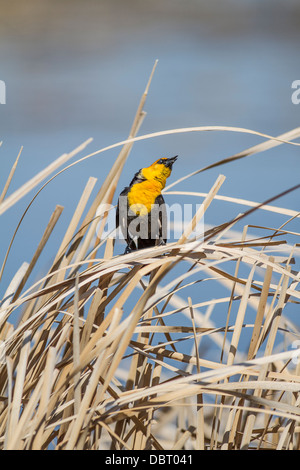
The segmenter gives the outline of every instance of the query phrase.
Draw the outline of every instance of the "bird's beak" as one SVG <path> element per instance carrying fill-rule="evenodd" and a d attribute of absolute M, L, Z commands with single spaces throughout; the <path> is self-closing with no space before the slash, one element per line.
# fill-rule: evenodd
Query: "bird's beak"
<path fill-rule="evenodd" d="M 166 162 L 165 161 L 165 166 L 171 169 L 172 169 L 172 166 L 177 159 L 178 157 L 178 155 L 171 158 L 168 158 Z"/>

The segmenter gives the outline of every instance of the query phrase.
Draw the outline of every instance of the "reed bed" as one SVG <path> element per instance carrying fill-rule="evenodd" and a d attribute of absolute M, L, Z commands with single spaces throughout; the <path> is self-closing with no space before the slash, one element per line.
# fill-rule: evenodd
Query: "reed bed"
<path fill-rule="evenodd" d="M 85 150 L 90 139 L 68 154 L 63 155 L 11 195 L 6 196 L 20 153 L 8 177 L 0 198 L 0 215 L 10 209 L 32 190 L 36 191 L 12 237 L 11 244 L 3 251 L 2 277 L 17 231 L 31 204 L 47 184 L 64 171 L 90 157 L 113 148 L 121 150 L 96 195 L 91 197 L 97 181 L 93 176 L 88 180 L 62 240 L 57 242 L 57 251 L 49 271 L 29 286 L 28 281 L 62 212 L 62 206 L 56 207 L 31 260 L 18 268 L 0 304 L 0 449 L 45 450 L 101 449 L 128 450 L 300 449 L 300 424 L 299 327 L 288 313 L 299 309 L 299 233 L 289 229 L 291 221 L 299 219 L 300 214 L 290 209 L 273 205 L 280 195 L 272 195 L 268 201 L 248 201 L 222 196 L 219 192 L 225 177 L 221 174 L 207 194 L 173 190 L 176 183 L 203 171 L 283 145 L 300 146 L 294 140 L 300 137 L 300 127 L 277 137 L 245 129 L 215 126 L 172 130 L 136 137 L 145 116 L 144 107 L 154 68 L 136 113 L 128 139 L 90 154 L 78 157 Z M 243 132 L 261 137 L 263 142 L 181 178 L 164 189 L 166 194 L 177 194 L 179 199 L 193 195 L 203 202 L 177 242 L 124 255 L 114 255 L 115 241 L 112 236 L 100 237 L 108 214 L 97 212 L 99 205 L 113 203 L 119 178 L 134 142 L 172 133 L 208 131 Z M 215 200 L 230 202 L 236 209 L 236 218 L 205 228 L 204 233 L 192 236 L 195 228 Z M 278 216 L 278 227 L 264 227 L 248 223 L 248 217 L 259 211 L 268 211 Z M 18 323 L 10 320 L 18 312 Z M 285 191 L 296 191 L 298 186 Z"/>

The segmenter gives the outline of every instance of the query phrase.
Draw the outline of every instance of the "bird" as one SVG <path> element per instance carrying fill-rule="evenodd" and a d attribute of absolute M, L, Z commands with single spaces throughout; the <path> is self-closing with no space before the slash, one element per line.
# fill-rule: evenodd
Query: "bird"
<path fill-rule="evenodd" d="M 127 244 L 124 254 L 145 248 L 167 244 L 167 213 L 164 199 L 161 192 L 165 186 L 167 178 L 171 175 L 172 167 L 179 155 L 169 158 L 160 158 L 149 166 L 141 169 L 135 174 L 129 185 L 123 189 L 119 196 L 116 213 L 116 228 L 120 227 Z"/>

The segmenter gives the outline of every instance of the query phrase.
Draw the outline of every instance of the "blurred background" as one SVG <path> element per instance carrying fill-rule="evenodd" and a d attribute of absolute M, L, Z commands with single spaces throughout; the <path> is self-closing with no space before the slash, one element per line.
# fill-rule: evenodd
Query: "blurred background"
<path fill-rule="evenodd" d="M 126 138 L 139 102 L 155 60 L 159 60 L 145 108 L 147 115 L 139 134 L 189 126 L 218 125 L 245 127 L 276 136 L 300 125 L 300 106 L 292 103 L 292 82 L 300 78 L 299 50 L 300 28 L 300 3 L 295 0 L 209 0 L 38 0 L 0 0 L 0 79 L 6 82 L 6 105 L 0 105 L 0 138 L 3 142 L 0 152 L 0 193 L 21 146 L 25 146 L 8 194 L 15 190 L 63 153 L 70 151 L 89 137 L 94 138 L 84 155 Z M 31 207 L 22 223 L 9 256 L 0 289 L 1 296 L 21 263 L 30 260 L 56 204 L 64 205 L 64 212 L 41 258 L 40 271 L 51 263 L 51 254 L 55 253 L 82 191 L 89 177 L 97 177 L 99 188 L 119 151 L 115 149 L 92 158 L 62 174 L 43 190 Z M 193 177 L 172 189 L 208 192 L 220 172 L 227 176 L 219 194 L 261 202 L 299 183 L 299 148 L 286 145 Z M 169 183 L 181 176 L 261 142 L 259 137 L 241 134 L 209 132 L 160 137 L 135 144 L 123 172 L 117 192 L 121 191 L 137 170 L 161 156 L 180 155 Z M 31 193 L 1 217 L 0 236 L 0 264 L 22 213 L 35 193 Z M 219 224 L 238 214 L 245 207 L 215 201 L 207 214 L 206 223 Z M 288 219 L 272 220 L 273 214 L 259 211 L 251 220 L 258 224 L 276 227 Z M 274 205 L 299 210 L 299 191 L 275 201 Z M 168 203 L 178 202 L 178 196 L 168 196 Z M 288 229 L 299 231 L 295 220 Z"/>

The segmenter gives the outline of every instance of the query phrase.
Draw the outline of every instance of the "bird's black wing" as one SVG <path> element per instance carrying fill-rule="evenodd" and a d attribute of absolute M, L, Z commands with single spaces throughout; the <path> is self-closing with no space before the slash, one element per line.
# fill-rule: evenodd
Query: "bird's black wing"
<path fill-rule="evenodd" d="M 130 187 L 125 187 L 119 196 L 118 201 L 116 212 L 116 228 L 120 227 L 122 231 L 123 235 L 127 242 L 128 235 L 127 230 L 127 225 L 128 203 L 128 198 L 127 198 Z"/>
<path fill-rule="evenodd" d="M 163 197 L 161 194 L 155 199 L 155 204 L 157 204 L 159 208 L 159 217 L 158 221 L 159 225 L 158 231 L 159 239 L 159 243 L 167 243 L 167 233 L 168 229 L 167 212 L 165 202 Z"/>

